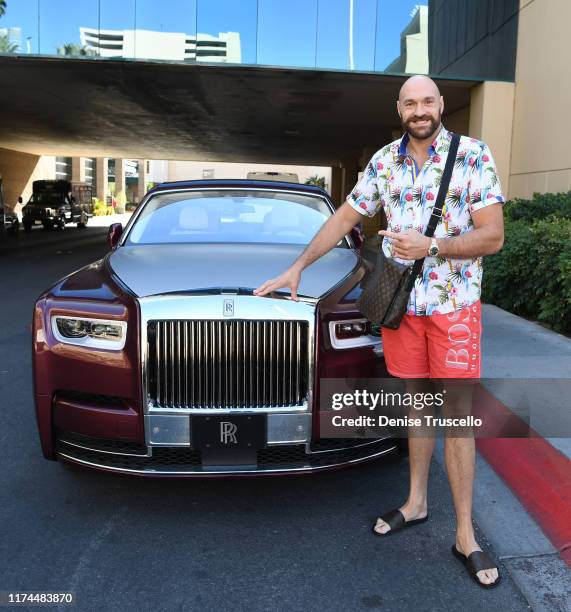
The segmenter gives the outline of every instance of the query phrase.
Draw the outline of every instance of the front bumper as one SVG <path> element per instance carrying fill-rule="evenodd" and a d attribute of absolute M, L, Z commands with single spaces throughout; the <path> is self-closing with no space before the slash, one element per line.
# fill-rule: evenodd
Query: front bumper
<path fill-rule="evenodd" d="M 79 219 L 79 215 L 73 214 L 70 210 L 60 211 L 54 208 L 48 210 L 41 208 L 27 210 L 23 215 L 23 223 L 30 225 L 49 224 L 64 218 L 66 223 L 75 222 Z"/>
<path fill-rule="evenodd" d="M 37 389 L 45 393 L 36 395 L 38 422 L 44 455 L 51 459 L 59 459 L 106 471 L 146 476 L 203 477 L 226 475 L 287 474 L 315 472 L 359 463 L 395 452 L 398 445 L 394 439 L 321 439 L 314 429 L 315 329 L 316 310 L 313 304 L 267 298 L 263 301 L 243 296 L 232 296 L 237 314 L 245 319 L 306 320 L 309 327 L 307 368 L 309 384 L 305 400 L 299 405 L 233 406 L 229 414 L 262 414 L 267 422 L 265 446 L 249 453 L 247 459 L 230 454 L 220 459 L 192 447 L 192 415 L 218 414 L 224 415 L 227 409 L 160 405 L 152 395 L 148 379 L 148 340 L 146 334 L 149 320 L 164 317 L 174 319 L 207 319 L 220 309 L 224 296 L 193 298 L 174 296 L 139 301 L 140 315 L 132 314 L 133 328 L 140 330 L 141 361 L 132 353 L 102 356 L 96 351 L 87 352 L 75 347 L 62 347 L 47 333 L 49 351 L 36 351 L 36 355 L 50 356 L 47 363 L 39 362 L 35 370 L 44 374 L 47 381 Z M 65 391 L 76 378 L 81 380 L 85 390 Z M 364 363 L 372 358 L 364 351 L 361 357 L 351 357 L 351 365 L 357 367 L 361 358 Z M 100 396 L 88 391 L 93 385 L 97 380 Z M 86 367 L 91 372 L 90 380 L 84 379 Z M 138 365 L 140 378 L 135 377 Z"/>
<path fill-rule="evenodd" d="M 55 429 L 55 448 L 58 459 L 105 471 L 142 476 L 177 477 L 232 476 L 294 474 L 317 472 L 357 464 L 397 452 L 398 448 L 395 439 L 390 437 L 372 440 L 362 439 L 324 439 L 313 443 L 276 445 L 258 450 L 255 465 L 246 466 L 228 465 L 203 467 L 200 452 L 186 447 L 148 447 L 143 444 L 98 438 Z"/>

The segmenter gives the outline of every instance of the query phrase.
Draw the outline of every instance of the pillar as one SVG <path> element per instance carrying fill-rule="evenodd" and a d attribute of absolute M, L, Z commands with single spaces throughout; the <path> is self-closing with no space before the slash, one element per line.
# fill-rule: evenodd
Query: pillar
<path fill-rule="evenodd" d="M 348 194 L 342 194 L 342 168 L 339 166 L 333 166 L 331 170 L 331 187 L 330 191 L 331 197 L 335 207 L 341 206 L 345 200 L 345 196 Z"/>
<path fill-rule="evenodd" d="M 108 185 L 108 158 L 96 158 L 96 184 L 97 188 L 96 197 L 106 203 L 109 190 Z"/>
<path fill-rule="evenodd" d="M 77 182 L 83 182 L 86 180 L 85 165 L 85 157 L 72 157 L 72 181 Z"/>
<path fill-rule="evenodd" d="M 344 160 L 341 165 L 341 185 L 342 199 L 344 202 L 347 195 L 348 195 L 358 181 L 358 174 L 359 172 L 357 162 L 356 160 Z"/>
<path fill-rule="evenodd" d="M 124 193 L 126 189 L 125 170 L 125 160 L 117 158 L 115 160 L 115 192 L 116 196 L 122 192 Z"/>
<path fill-rule="evenodd" d="M 137 203 L 141 201 L 145 194 L 147 190 L 148 177 L 147 168 L 147 160 L 143 159 L 137 160 L 138 164 L 138 180 L 137 199 Z"/>
<path fill-rule="evenodd" d="M 508 199 L 513 116 L 515 89 L 515 83 L 489 81 L 482 83 L 471 89 L 471 96 L 469 130 L 469 135 L 485 142 L 490 148 L 497 167 L 504 196 Z"/>

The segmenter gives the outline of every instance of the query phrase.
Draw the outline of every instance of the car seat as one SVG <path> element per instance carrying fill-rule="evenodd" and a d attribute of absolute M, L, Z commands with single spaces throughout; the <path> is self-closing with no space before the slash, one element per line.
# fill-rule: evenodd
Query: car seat
<path fill-rule="evenodd" d="M 274 206 L 271 211 L 265 215 L 263 223 L 264 226 L 263 231 L 264 234 L 284 236 L 304 237 L 305 235 L 301 224 L 299 212 L 294 205 L 287 204 Z"/>

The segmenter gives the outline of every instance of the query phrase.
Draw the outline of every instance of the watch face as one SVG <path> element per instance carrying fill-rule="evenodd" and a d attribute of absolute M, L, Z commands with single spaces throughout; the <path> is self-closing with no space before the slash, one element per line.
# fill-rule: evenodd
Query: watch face
<path fill-rule="evenodd" d="M 431 246 L 429 250 L 429 255 L 432 256 L 436 256 L 438 253 L 438 247 L 436 246 Z"/>

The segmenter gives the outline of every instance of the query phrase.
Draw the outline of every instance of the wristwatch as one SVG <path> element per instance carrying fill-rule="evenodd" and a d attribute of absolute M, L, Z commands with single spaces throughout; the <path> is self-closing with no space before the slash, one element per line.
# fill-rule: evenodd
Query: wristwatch
<path fill-rule="evenodd" d="M 428 255 L 434 257 L 438 256 L 439 252 L 437 241 L 433 236 L 431 239 L 431 243 L 428 249 Z"/>

